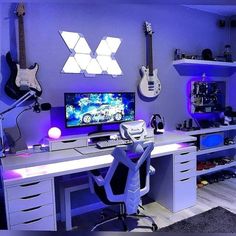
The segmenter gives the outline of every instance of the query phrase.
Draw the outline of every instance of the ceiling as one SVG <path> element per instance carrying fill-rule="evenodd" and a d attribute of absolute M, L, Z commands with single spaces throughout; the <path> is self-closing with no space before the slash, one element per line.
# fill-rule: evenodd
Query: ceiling
<path fill-rule="evenodd" d="M 163 4 L 161 5 L 168 4 L 183 5 L 196 9 L 216 14 L 223 16 L 229 16 L 236 15 L 236 0 L 42 0 L 26 0 L 23 2 L 39 3 L 43 3 L 41 2 L 48 3 L 78 3 L 99 4 Z M 16 0 L 0 0 L 0 2 L 16 2 Z"/>
<path fill-rule="evenodd" d="M 229 17 L 235 15 L 236 15 L 236 5 L 184 5 L 191 8 L 197 9 L 208 12 L 216 14 L 223 16 Z"/>

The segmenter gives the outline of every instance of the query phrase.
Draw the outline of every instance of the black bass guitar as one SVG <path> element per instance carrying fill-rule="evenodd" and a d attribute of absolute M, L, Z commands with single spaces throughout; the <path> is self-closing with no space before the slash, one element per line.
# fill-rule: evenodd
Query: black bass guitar
<path fill-rule="evenodd" d="M 36 92 L 36 96 L 41 96 L 42 92 L 42 89 L 39 83 L 36 78 L 36 75 L 39 68 L 39 66 L 36 62 L 32 67 L 27 68 L 26 63 L 25 43 L 24 26 L 24 22 L 23 17 L 25 14 L 25 10 L 24 5 L 23 3 L 19 3 L 17 7 L 16 14 L 18 18 L 19 45 L 19 63 L 13 61 L 10 53 L 9 51 L 6 55 L 6 60 L 10 68 L 11 73 L 9 78 L 5 86 L 5 91 L 8 96 L 14 99 L 18 99 L 30 90 L 32 90 Z"/>

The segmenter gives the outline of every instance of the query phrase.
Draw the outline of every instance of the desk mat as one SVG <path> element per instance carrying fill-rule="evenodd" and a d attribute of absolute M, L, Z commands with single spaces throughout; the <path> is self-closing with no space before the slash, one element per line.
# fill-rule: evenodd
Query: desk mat
<path fill-rule="evenodd" d="M 97 153 L 100 155 L 107 154 L 111 154 L 111 153 L 114 148 L 112 148 L 100 149 L 95 146 L 89 146 L 85 147 L 75 148 L 75 150 L 84 155 L 92 154 Z"/>

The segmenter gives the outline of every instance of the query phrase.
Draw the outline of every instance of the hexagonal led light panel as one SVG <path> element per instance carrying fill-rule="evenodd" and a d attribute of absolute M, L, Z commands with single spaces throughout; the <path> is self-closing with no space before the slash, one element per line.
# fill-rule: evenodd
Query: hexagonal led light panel
<path fill-rule="evenodd" d="M 121 43 L 121 39 L 112 37 L 104 37 L 100 42 L 94 54 L 92 52 L 85 38 L 82 34 L 73 32 L 61 31 L 60 30 L 60 34 L 71 53 L 64 66 L 62 72 L 65 73 L 83 73 L 87 76 L 94 76 L 100 74 L 108 74 L 114 76 L 122 75 L 122 71 L 118 63 L 115 58 L 115 54 L 117 51 Z"/>

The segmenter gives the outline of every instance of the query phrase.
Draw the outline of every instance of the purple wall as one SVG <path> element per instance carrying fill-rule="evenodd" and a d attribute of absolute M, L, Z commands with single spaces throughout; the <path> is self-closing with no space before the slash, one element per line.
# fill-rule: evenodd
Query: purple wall
<path fill-rule="evenodd" d="M 186 94 L 186 83 L 191 76 L 180 76 L 172 65 L 174 48 L 179 48 L 188 54 L 200 54 L 203 48 L 211 48 L 215 54 L 222 54 L 228 36 L 225 29 L 218 28 L 217 21 L 220 17 L 216 15 L 176 5 L 120 4 L 69 4 L 55 3 L 48 4 L 26 2 L 25 29 L 27 62 L 28 66 L 38 61 L 40 68 L 37 77 L 43 87 L 42 102 L 50 102 L 54 108 L 52 111 L 59 110 L 55 107 L 63 107 L 64 92 L 111 91 L 137 91 L 137 86 L 140 80 L 139 68 L 146 64 L 145 51 L 145 38 L 142 25 L 145 20 L 151 22 L 154 33 L 153 43 L 154 67 L 158 69 L 158 74 L 162 84 L 162 90 L 160 95 L 155 101 L 149 102 L 141 101 L 136 92 L 136 119 L 143 118 L 147 123 L 153 113 L 160 113 L 165 117 L 167 129 L 173 129 L 177 123 L 188 117 Z M 100 75 L 94 78 L 87 78 L 82 74 L 64 74 L 60 73 L 64 64 L 70 53 L 59 34 L 59 30 L 78 32 L 84 34 L 93 52 L 104 35 L 122 38 L 122 43 L 116 55 L 117 60 L 123 71 L 123 76 L 115 78 L 105 75 Z M 1 4 L 1 16 L 1 73 L 1 111 L 14 101 L 7 97 L 2 89 L 9 75 L 9 71 L 4 56 L 9 49 L 16 58 L 16 40 L 15 31 L 17 21 L 12 20 L 15 4 Z M 30 111 L 22 115 L 19 120 L 22 133 L 28 144 L 38 143 L 47 135 L 47 131 L 50 126 L 50 122 L 57 123 L 63 119 L 63 111 L 56 114 L 48 112 L 37 114 Z M 23 108 L 18 108 L 5 116 L 4 127 L 15 125 L 15 117 Z M 75 132 L 81 132 L 78 128 Z"/>
<path fill-rule="evenodd" d="M 235 93 L 235 89 L 232 88 L 236 88 L 236 76 L 234 73 L 228 80 L 228 104 L 233 107 L 233 110 L 236 111 L 236 104 Z M 235 45 L 236 39 L 236 28 L 235 26 L 230 28 L 230 35 L 231 41 L 232 53 L 233 59 L 235 62 L 236 58 L 236 43 Z M 231 19 L 232 20 L 236 21 L 236 15 L 234 16 L 232 16 Z"/>

